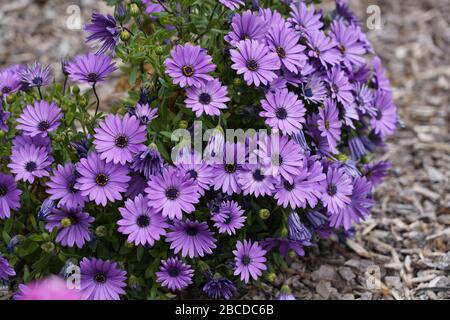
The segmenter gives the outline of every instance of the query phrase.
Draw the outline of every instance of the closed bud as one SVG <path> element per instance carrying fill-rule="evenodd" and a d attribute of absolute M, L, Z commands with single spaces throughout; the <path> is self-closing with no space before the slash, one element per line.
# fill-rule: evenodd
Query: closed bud
<path fill-rule="evenodd" d="M 259 211 L 259 217 L 263 220 L 267 220 L 270 216 L 270 212 L 269 210 L 264 208 Z"/>
<path fill-rule="evenodd" d="M 95 230 L 95 233 L 97 237 L 102 238 L 100 237 L 105 237 L 107 234 L 107 228 L 105 226 L 101 225 L 102 226 L 98 226 Z"/>
<path fill-rule="evenodd" d="M 271 272 L 266 275 L 266 280 L 270 283 L 276 282 L 274 281 L 277 279 L 277 275 L 273 272 Z"/>
<path fill-rule="evenodd" d="M 157 46 L 155 49 L 155 53 L 158 55 L 162 55 L 164 51 L 163 47 L 161 46 Z"/>
<path fill-rule="evenodd" d="M 42 238 L 45 242 L 46 241 L 50 240 L 50 237 L 48 233 L 44 233 L 42 234 Z"/>
<path fill-rule="evenodd" d="M 123 22 L 126 17 L 127 11 L 125 4 L 119 3 L 115 8 L 114 14 L 116 19 L 120 22 Z"/>
<path fill-rule="evenodd" d="M 86 107 L 87 105 L 87 101 L 86 97 L 82 96 L 83 97 L 80 97 L 79 101 L 79 105 L 82 107 Z"/>
<path fill-rule="evenodd" d="M 54 251 L 55 247 L 55 245 L 51 242 L 47 242 L 41 245 L 41 249 L 45 252 L 50 253 Z"/>
<path fill-rule="evenodd" d="M 16 98 L 17 97 L 13 94 L 9 94 L 11 95 L 8 95 L 7 99 L 6 99 L 8 104 L 11 104 L 15 102 Z"/>
<path fill-rule="evenodd" d="M 181 120 L 179 123 L 179 128 L 184 129 L 188 128 L 189 124 L 188 121 L 184 120 Z"/>
<path fill-rule="evenodd" d="M 337 157 L 338 160 L 344 162 L 348 160 L 348 159 L 347 155 L 343 154 L 338 154 Z"/>
<path fill-rule="evenodd" d="M 134 247 L 135 246 L 134 243 L 130 242 L 126 242 L 125 244 L 127 248 L 131 248 L 130 249 Z"/>
<path fill-rule="evenodd" d="M 281 287 L 280 292 L 283 294 L 291 294 L 291 291 L 288 285 L 285 284 Z"/>
<path fill-rule="evenodd" d="M 133 4 L 130 4 L 130 14 L 134 17 L 138 16 L 140 14 L 140 10 L 139 6 L 135 3 L 131 3 Z"/>
<path fill-rule="evenodd" d="M 233 82 L 234 85 L 238 86 L 242 84 L 242 82 L 241 78 L 238 77 L 234 79 Z"/>
<path fill-rule="evenodd" d="M 72 92 L 76 95 L 78 95 L 80 93 L 80 89 L 78 85 L 74 85 L 72 88 Z"/>
<path fill-rule="evenodd" d="M 124 42 L 127 42 L 131 37 L 131 35 L 129 31 L 124 29 L 122 31 L 121 29 L 120 36 L 120 40 Z"/>
<path fill-rule="evenodd" d="M 297 253 L 293 251 L 289 251 L 288 255 L 290 258 L 294 258 L 297 257 Z"/>
<path fill-rule="evenodd" d="M 132 275 L 129 277 L 128 284 L 128 285 L 131 289 L 136 290 L 140 288 L 140 284 L 139 280 L 136 276 Z"/>
<path fill-rule="evenodd" d="M 0 130 L 0 138 L 3 138 L 5 136 L 5 132 L 2 130 Z"/>

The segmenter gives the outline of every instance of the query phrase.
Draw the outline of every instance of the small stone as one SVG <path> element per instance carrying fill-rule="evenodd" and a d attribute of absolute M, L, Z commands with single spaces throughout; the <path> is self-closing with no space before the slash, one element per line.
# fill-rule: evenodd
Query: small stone
<path fill-rule="evenodd" d="M 394 276 L 386 276 L 384 279 L 387 286 L 400 290 L 402 287 L 403 286 L 401 281 L 400 277 Z"/>
<path fill-rule="evenodd" d="M 316 281 L 321 280 L 329 280 L 327 281 L 333 280 L 335 279 L 337 274 L 336 273 L 335 268 L 332 267 L 327 265 L 322 265 L 318 270 L 314 271 L 311 275 L 312 280 Z"/>
<path fill-rule="evenodd" d="M 316 289 L 317 293 L 324 299 L 326 300 L 329 299 L 331 292 L 331 283 L 329 282 L 321 281 L 317 284 Z"/>
<path fill-rule="evenodd" d="M 351 282 L 356 276 L 352 270 L 351 268 L 347 267 L 339 267 L 338 270 L 339 275 L 345 280 L 348 282 Z"/>

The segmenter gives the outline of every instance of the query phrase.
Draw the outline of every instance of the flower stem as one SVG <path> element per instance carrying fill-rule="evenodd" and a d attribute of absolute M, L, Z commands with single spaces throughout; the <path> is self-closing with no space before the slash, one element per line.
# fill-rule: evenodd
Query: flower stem
<path fill-rule="evenodd" d="M 43 100 L 43 97 L 41 91 L 40 86 L 37 86 L 40 99 L 41 100 Z"/>
<path fill-rule="evenodd" d="M 69 77 L 65 76 L 62 90 L 62 94 L 64 97 L 65 93 L 67 84 L 68 78 Z"/>
<path fill-rule="evenodd" d="M 98 111 L 100 102 L 96 89 L 96 83 L 94 83 L 92 87 L 94 95 L 95 95 L 97 103 L 96 104 L 96 108 L 94 116 L 94 119 L 97 115 Z"/>

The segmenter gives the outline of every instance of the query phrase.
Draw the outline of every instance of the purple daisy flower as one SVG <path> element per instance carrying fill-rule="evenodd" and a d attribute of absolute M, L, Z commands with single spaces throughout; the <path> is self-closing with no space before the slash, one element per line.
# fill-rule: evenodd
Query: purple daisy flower
<path fill-rule="evenodd" d="M 43 221 L 45 221 L 48 215 L 51 214 L 52 210 L 55 208 L 55 204 L 54 201 L 49 198 L 46 198 L 42 203 L 39 209 L 37 216 L 38 220 Z"/>
<path fill-rule="evenodd" d="M 102 54 L 109 50 L 114 51 L 115 47 L 119 44 L 119 28 L 116 21 L 113 16 L 109 14 L 105 16 L 97 12 L 93 12 L 91 20 L 91 23 L 85 26 L 85 31 L 91 34 L 85 39 L 88 44 L 90 42 L 99 47 L 97 54 Z"/>
<path fill-rule="evenodd" d="M 246 220 L 246 216 L 244 216 L 244 212 L 238 204 L 237 202 L 230 200 L 232 201 L 225 201 L 221 203 L 218 212 L 214 213 L 211 219 L 214 223 L 214 225 L 218 230 L 220 234 L 228 233 L 229 236 L 236 234 L 236 231 L 244 226 Z"/>
<path fill-rule="evenodd" d="M 376 110 L 374 106 L 374 95 L 372 90 L 365 84 L 359 82 L 353 83 L 354 104 L 357 110 L 363 115 L 367 114 L 373 118 L 376 114 Z"/>
<path fill-rule="evenodd" d="M 352 181 L 350 177 L 346 174 L 344 170 L 340 168 L 329 167 L 327 172 L 327 176 L 325 180 L 321 183 L 323 190 L 321 199 L 325 207 L 327 207 L 329 214 L 337 214 L 339 210 L 344 208 L 350 204 L 353 187 Z"/>
<path fill-rule="evenodd" d="M 303 248 L 304 244 L 302 242 L 294 240 L 287 238 L 283 238 L 280 237 L 276 238 L 268 238 L 261 242 L 263 248 L 268 251 L 272 250 L 276 248 L 283 257 L 287 258 L 290 251 L 294 251 L 298 256 L 304 256 L 305 252 Z"/>
<path fill-rule="evenodd" d="M 204 113 L 211 116 L 216 116 L 220 115 L 220 109 L 226 109 L 227 107 L 225 103 L 231 100 L 227 97 L 228 91 L 227 86 L 222 86 L 222 83 L 216 79 L 211 80 L 199 87 L 191 87 L 186 89 L 186 99 L 185 101 L 186 107 L 191 109 L 196 115 L 196 117 L 200 117 Z"/>
<path fill-rule="evenodd" d="M 216 299 L 223 299 L 227 300 L 231 299 L 236 291 L 236 287 L 234 286 L 233 282 L 225 278 L 217 278 L 215 277 L 207 282 L 203 287 L 203 291 L 209 298 Z"/>
<path fill-rule="evenodd" d="M 80 162 L 76 165 L 76 169 L 80 176 L 75 184 L 75 189 L 80 190 L 82 196 L 89 196 L 90 201 L 95 201 L 96 205 L 101 205 L 105 207 L 108 201 L 114 202 L 117 200 L 122 200 L 121 192 L 127 192 L 128 182 L 132 179 L 128 176 L 129 170 L 124 166 L 104 162 L 96 152 L 91 152 L 86 158 L 80 159 Z"/>
<path fill-rule="evenodd" d="M 350 198 L 351 198 L 349 205 L 343 208 L 339 209 L 337 213 L 330 214 L 330 226 L 337 228 L 343 226 L 345 230 L 349 230 L 352 226 L 352 223 L 360 223 L 367 218 L 370 213 L 370 208 L 374 203 L 370 193 L 371 187 L 371 183 L 367 181 L 365 177 L 357 177 L 353 182 L 353 190 Z"/>
<path fill-rule="evenodd" d="M 354 26 L 347 26 L 344 22 L 340 21 L 334 21 L 331 25 L 331 37 L 337 42 L 339 50 L 341 54 L 341 60 L 344 65 L 348 70 L 352 70 L 353 66 L 358 67 L 364 64 L 365 60 L 363 56 L 366 52 L 366 50 L 362 42 L 360 42 L 357 30 Z"/>
<path fill-rule="evenodd" d="M 303 97 L 306 100 L 310 103 L 322 103 L 325 99 L 327 96 L 327 90 L 325 86 L 324 82 L 322 78 L 318 76 L 311 76 L 306 83 L 302 85 L 302 89 Z"/>
<path fill-rule="evenodd" d="M 294 74 L 298 74 L 299 70 L 306 64 L 307 57 L 304 53 L 305 46 L 299 44 L 300 37 L 291 29 L 286 26 L 286 24 L 279 24 L 273 26 L 270 30 L 268 36 L 268 45 L 271 51 L 277 54 L 283 67 Z"/>
<path fill-rule="evenodd" d="M 2 96 L 6 98 L 11 94 L 17 92 L 21 87 L 19 72 L 10 69 L 7 69 L 0 71 L 0 97 Z"/>
<path fill-rule="evenodd" d="M 221 189 L 225 194 L 231 195 L 234 193 L 238 194 L 242 191 L 238 182 L 238 176 L 242 169 L 242 164 L 245 163 L 244 146 L 240 143 L 236 143 L 226 142 L 224 148 L 223 158 L 222 159 L 223 163 L 213 165 L 214 171 L 213 182 L 214 190 L 218 191 L 217 190 Z"/>
<path fill-rule="evenodd" d="M 317 126 L 320 131 L 322 136 L 327 138 L 328 144 L 331 152 L 335 153 L 337 152 L 336 145 L 339 140 L 340 142 L 342 124 L 339 119 L 339 114 L 338 110 L 334 101 L 328 98 L 325 102 L 324 107 L 320 108 L 319 114 L 319 118 L 317 121 Z"/>
<path fill-rule="evenodd" d="M 84 299 L 89 300 L 120 300 L 120 295 L 126 294 L 123 288 L 126 286 L 125 279 L 126 281 L 126 271 L 120 269 L 116 262 L 112 262 L 108 260 L 104 261 L 100 259 L 94 258 L 89 259 L 85 257 L 80 263 L 81 275 L 81 291 Z"/>
<path fill-rule="evenodd" d="M 219 2 L 229 9 L 234 11 L 240 8 L 241 5 L 245 5 L 245 3 L 241 0 L 219 0 Z"/>
<path fill-rule="evenodd" d="M 148 182 L 148 186 L 145 190 L 148 200 L 148 205 L 154 208 L 157 212 L 161 212 L 163 217 L 167 217 L 172 220 L 175 219 L 181 219 L 183 212 L 189 214 L 195 210 L 194 204 L 198 203 L 200 198 L 197 185 L 194 179 L 187 179 L 174 167 L 171 166 L 164 168 L 160 175 L 152 176 Z"/>
<path fill-rule="evenodd" d="M 338 65 L 328 71 L 327 76 L 324 80 L 327 82 L 330 95 L 330 97 L 336 101 L 341 103 L 346 109 L 354 102 L 353 97 L 352 90 L 353 88 L 349 82 L 347 77 L 343 71 L 342 71 Z"/>
<path fill-rule="evenodd" d="M 173 83 L 177 84 L 181 87 L 194 86 L 198 88 L 205 84 L 205 82 L 213 80 L 213 77 L 208 74 L 216 69 L 216 65 L 212 63 L 212 57 L 203 49 L 199 46 L 195 46 L 188 43 L 186 44 L 176 46 L 171 52 L 171 57 L 166 59 L 164 63 L 166 69 L 166 73 L 173 79 Z"/>
<path fill-rule="evenodd" d="M 240 41 L 249 40 L 264 40 L 269 27 L 262 18 L 248 10 L 240 14 L 234 14 L 231 24 L 231 30 L 224 38 L 227 42 L 236 47 Z"/>
<path fill-rule="evenodd" d="M 86 53 L 86 54 L 77 56 L 66 65 L 66 70 L 69 74 L 69 76 L 74 82 L 88 83 L 92 85 L 100 82 L 104 82 L 109 75 L 117 69 L 111 57 L 103 54 Z"/>
<path fill-rule="evenodd" d="M 47 101 L 35 101 L 34 105 L 28 105 L 23 111 L 21 115 L 17 120 L 18 124 L 15 129 L 23 130 L 25 135 L 28 135 L 32 137 L 37 136 L 35 135 L 47 136 L 49 132 L 53 132 L 58 128 L 60 124 L 60 120 L 63 116 L 60 108 L 53 101 L 50 105 Z"/>
<path fill-rule="evenodd" d="M 337 65 L 340 63 L 341 59 L 339 50 L 336 47 L 336 42 L 332 39 L 330 37 L 326 36 L 324 32 L 320 31 L 312 31 L 307 37 L 307 45 L 309 48 L 308 56 L 313 58 L 319 61 L 321 65 L 327 69 L 331 66 Z"/>
<path fill-rule="evenodd" d="M 212 183 L 214 175 L 214 171 L 212 166 L 208 165 L 202 158 L 201 154 L 197 153 L 193 153 L 190 157 L 187 157 L 191 159 L 184 159 L 187 161 L 181 161 L 183 162 L 176 165 L 179 171 L 185 174 L 188 179 L 194 179 L 198 187 L 198 191 L 202 197 L 205 193 L 205 191 L 209 189 Z"/>
<path fill-rule="evenodd" d="M 8 281 L 9 277 L 12 277 L 16 275 L 16 274 L 15 270 L 11 267 L 8 261 L 0 255 L 0 281 Z"/>
<path fill-rule="evenodd" d="M 286 180 L 292 183 L 295 176 L 300 174 L 304 156 L 301 147 L 292 140 L 285 136 L 280 137 L 269 137 L 264 139 L 260 139 L 258 143 L 259 149 L 255 151 L 257 153 L 265 167 L 265 173 L 277 178 L 281 176 Z"/>
<path fill-rule="evenodd" d="M 17 210 L 21 207 L 20 198 L 22 191 L 17 188 L 16 182 L 13 176 L 5 174 L 0 171 L 0 220 L 9 218 L 11 210 Z"/>
<path fill-rule="evenodd" d="M 22 83 L 27 87 L 41 87 L 50 85 L 52 80 L 52 74 L 50 66 L 44 66 L 37 62 L 33 64 L 35 65 L 27 66 L 20 72 L 20 79 Z"/>
<path fill-rule="evenodd" d="M 265 21 L 267 25 L 273 27 L 277 25 L 282 25 L 286 24 L 286 20 L 283 17 L 278 11 L 267 8 L 260 7 L 259 12 L 259 17 L 260 17 Z"/>
<path fill-rule="evenodd" d="M 166 235 L 165 228 L 169 228 L 169 226 L 164 218 L 152 208 L 148 206 L 147 201 L 141 193 L 133 199 L 135 200 L 128 199 L 125 203 L 125 207 L 119 208 L 122 219 L 117 222 L 119 232 L 125 235 L 128 235 L 128 242 L 144 246 L 146 245 L 153 246 L 161 237 Z"/>
<path fill-rule="evenodd" d="M 158 109 L 151 109 L 148 103 L 140 104 L 139 102 L 132 111 L 131 114 L 135 116 L 139 120 L 141 124 L 146 126 L 150 124 L 153 119 L 157 118 Z"/>
<path fill-rule="evenodd" d="M 244 165 L 242 171 L 238 175 L 238 182 L 240 185 L 244 195 L 253 195 L 256 197 L 268 195 L 272 195 L 272 194 L 275 189 L 275 184 L 277 180 L 271 175 L 266 174 L 264 168 L 260 165 Z"/>
<path fill-rule="evenodd" d="M 266 118 L 265 123 L 274 129 L 280 129 L 285 134 L 290 135 L 296 132 L 300 129 L 302 129 L 302 124 L 305 123 L 305 116 L 306 110 L 302 101 L 298 99 L 298 96 L 294 93 L 290 92 L 286 89 L 279 90 L 276 90 L 274 93 L 270 92 L 266 94 L 265 99 L 261 101 L 261 106 L 264 110 L 259 113 L 259 115 Z"/>
<path fill-rule="evenodd" d="M 391 167 L 391 163 L 388 161 L 383 161 L 374 163 L 364 165 L 365 176 L 372 186 L 372 188 L 374 188 L 378 186 L 388 174 L 388 171 Z"/>
<path fill-rule="evenodd" d="M 232 251 L 235 257 L 235 262 L 234 275 L 240 275 L 241 280 L 248 284 L 251 278 L 255 280 L 262 275 L 262 271 L 267 270 L 266 261 L 266 256 L 265 258 L 266 251 L 256 242 L 252 243 L 250 240 L 245 240 L 242 242 L 238 241 L 236 245 L 236 250 Z"/>
<path fill-rule="evenodd" d="M 296 31 L 303 37 L 304 37 L 311 32 L 315 31 L 319 31 L 323 26 L 322 19 L 322 15 L 318 13 L 316 14 L 314 6 L 311 6 L 309 11 L 306 5 L 303 1 L 299 1 L 298 3 L 290 5 L 291 12 L 290 15 L 291 16 L 288 20 L 293 26 Z"/>
<path fill-rule="evenodd" d="M 157 277 L 156 281 L 162 285 L 172 291 L 179 291 L 185 288 L 194 281 L 192 281 L 194 271 L 189 264 L 184 263 L 177 257 L 173 257 L 166 260 L 161 261 L 160 271 L 155 273 Z"/>
<path fill-rule="evenodd" d="M 372 118 L 370 122 L 374 132 L 382 137 L 386 137 L 393 134 L 397 127 L 397 110 L 392 97 L 391 93 L 378 90 L 374 102 L 374 106 L 376 110 L 376 115 Z"/>
<path fill-rule="evenodd" d="M 108 163 L 120 164 L 124 165 L 128 162 L 132 161 L 134 156 L 140 152 L 146 150 L 144 143 L 146 140 L 146 129 L 135 116 L 131 116 L 127 114 L 123 117 L 118 114 L 115 115 L 111 114 L 107 116 L 104 122 L 100 123 L 98 128 L 95 129 L 94 142 L 93 142 L 100 157 Z"/>
<path fill-rule="evenodd" d="M 302 170 L 294 178 L 292 182 L 283 179 L 278 183 L 274 197 L 277 201 L 278 205 L 285 208 L 289 205 L 293 209 L 300 208 L 304 208 L 308 205 L 313 208 L 317 205 L 318 201 L 321 197 L 320 184 L 324 181 L 326 177 L 323 171 L 322 165 L 317 161 L 313 160 L 308 164 L 304 162 Z"/>
<path fill-rule="evenodd" d="M 164 12 L 164 7 L 162 6 L 154 0 L 142 0 L 142 3 L 145 4 L 146 8 L 145 12 L 150 15 L 154 13 Z"/>
<path fill-rule="evenodd" d="M 336 0 L 336 10 L 335 14 L 337 19 L 342 19 L 355 26 L 359 26 L 361 23 L 357 17 L 355 15 L 350 9 L 349 7 L 348 0 Z"/>
<path fill-rule="evenodd" d="M 299 215 L 294 211 L 292 211 L 289 215 L 288 220 L 288 224 L 289 238 L 292 240 L 298 241 L 303 243 L 309 245 L 312 237 L 312 235 L 308 228 L 303 224 L 301 223 Z"/>
<path fill-rule="evenodd" d="M 366 150 L 364 144 L 361 139 L 356 133 L 350 132 L 350 134 L 348 140 L 348 145 L 350 153 L 350 158 L 355 161 L 357 161 L 361 159 L 366 154 Z"/>
<path fill-rule="evenodd" d="M 7 165 L 15 176 L 16 181 L 22 180 L 30 183 L 34 183 L 35 178 L 47 177 L 50 175 L 48 170 L 51 163 L 48 156 L 47 150 L 43 147 L 37 147 L 33 144 L 25 146 L 18 148 L 14 148 L 10 157 L 10 164 Z"/>
<path fill-rule="evenodd" d="M 76 208 L 69 208 L 63 207 L 59 209 L 52 209 L 50 214 L 46 218 L 46 229 L 51 233 L 55 227 L 59 231 L 55 241 L 63 246 L 82 248 L 86 242 L 91 240 L 91 235 L 90 228 L 95 219 L 85 212 L 80 207 Z"/>
<path fill-rule="evenodd" d="M 232 49 L 230 52 L 233 63 L 231 68 L 237 71 L 237 74 L 244 74 L 244 79 L 248 86 L 255 84 L 258 88 L 261 84 L 266 85 L 270 83 L 279 76 L 273 71 L 280 69 L 280 61 L 277 54 L 273 52 L 270 52 L 269 48 L 263 43 L 253 40 L 245 40 L 236 44 L 237 49 Z"/>
<path fill-rule="evenodd" d="M 150 146 L 143 151 L 135 155 L 133 160 L 130 165 L 130 169 L 134 172 L 142 174 L 146 179 L 150 179 L 150 177 L 159 174 L 163 168 L 164 164 L 164 161 L 161 156 L 156 146 Z"/>
<path fill-rule="evenodd" d="M 174 225 L 168 233 L 166 237 L 166 242 L 170 243 L 170 249 L 173 249 L 176 255 L 179 251 L 183 257 L 189 256 L 191 258 L 198 257 L 202 257 L 206 254 L 212 254 L 212 249 L 216 248 L 215 242 L 218 241 L 213 237 L 213 233 L 210 231 L 206 222 L 202 222 L 186 220 L 185 222 L 179 220 L 175 220 Z"/>
<path fill-rule="evenodd" d="M 53 170 L 53 174 L 50 178 L 50 182 L 47 182 L 48 189 L 46 190 L 52 200 L 59 200 L 58 205 L 59 207 L 64 206 L 70 208 L 83 207 L 88 198 L 86 196 L 82 196 L 80 191 L 74 188 L 77 179 L 79 176 L 78 172 L 75 169 L 75 165 L 68 163 L 63 166 L 59 164 L 55 170 Z"/>
<path fill-rule="evenodd" d="M 277 295 L 277 300 L 296 300 L 295 296 L 292 293 L 288 285 L 283 285 L 278 296 Z"/>

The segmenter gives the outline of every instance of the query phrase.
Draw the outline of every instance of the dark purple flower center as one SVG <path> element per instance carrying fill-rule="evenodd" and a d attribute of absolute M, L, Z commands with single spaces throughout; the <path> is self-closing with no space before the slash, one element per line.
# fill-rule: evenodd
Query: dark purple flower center
<path fill-rule="evenodd" d="M 336 195 L 337 191 L 337 189 L 336 185 L 332 184 L 330 184 L 327 189 L 327 193 L 331 196 L 332 196 Z"/>
<path fill-rule="evenodd" d="M 305 96 L 309 98 L 311 98 L 313 96 L 313 92 L 311 88 L 306 88 L 306 90 L 304 92 Z"/>
<path fill-rule="evenodd" d="M 294 190 L 295 186 L 295 184 L 294 183 L 290 183 L 287 181 L 285 181 L 283 185 L 285 189 L 286 190 L 290 192 L 290 191 Z"/>
<path fill-rule="evenodd" d="M 6 195 L 7 194 L 7 190 L 6 186 L 0 185 L 0 197 L 2 197 Z"/>
<path fill-rule="evenodd" d="M 234 173 L 236 171 L 236 167 L 235 164 L 226 164 L 225 167 L 225 171 L 228 173 Z"/>
<path fill-rule="evenodd" d="M 192 66 L 188 65 L 182 67 L 182 72 L 184 76 L 189 77 L 193 76 L 195 70 Z"/>
<path fill-rule="evenodd" d="M 286 119 L 288 114 L 285 108 L 283 107 L 278 107 L 275 112 L 276 117 L 280 120 L 284 120 Z"/>
<path fill-rule="evenodd" d="M 340 44 L 339 46 L 339 50 L 343 55 L 346 51 L 346 46 L 345 48 L 344 44 Z"/>
<path fill-rule="evenodd" d="M 6 86 L 4 86 L 1 91 L 3 94 L 6 94 L 12 91 L 12 89 L 10 87 Z"/>
<path fill-rule="evenodd" d="M 325 129 L 329 130 L 330 126 L 329 120 L 325 120 L 324 124 L 325 128 Z"/>
<path fill-rule="evenodd" d="M 116 137 L 115 141 L 115 145 L 120 148 L 124 148 L 127 147 L 128 143 L 128 137 L 123 135 L 120 135 Z"/>
<path fill-rule="evenodd" d="M 357 106 L 363 106 L 364 102 L 363 98 L 359 96 L 356 96 L 355 98 L 355 102 Z"/>
<path fill-rule="evenodd" d="M 150 225 L 150 218 L 146 215 L 140 215 L 137 219 L 136 223 L 140 228 L 144 228 Z"/>
<path fill-rule="evenodd" d="M 228 214 L 224 220 L 223 223 L 229 225 L 227 224 L 231 223 L 232 219 L 231 214 Z"/>
<path fill-rule="evenodd" d="M 382 112 L 379 110 L 376 111 L 376 116 L 375 116 L 377 120 L 381 120 L 382 118 Z"/>
<path fill-rule="evenodd" d="M 89 73 L 87 76 L 88 81 L 93 83 L 97 82 L 98 78 L 99 80 L 99 75 L 95 73 Z"/>
<path fill-rule="evenodd" d="M 337 94 L 339 93 L 339 88 L 337 84 L 333 84 L 331 87 L 331 89 L 332 93 Z"/>
<path fill-rule="evenodd" d="M 187 172 L 190 176 L 190 177 L 194 179 L 194 180 L 197 179 L 198 175 L 197 171 L 196 171 L 193 169 L 192 169 Z"/>
<path fill-rule="evenodd" d="M 172 188 L 167 189 L 165 195 L 166 193 L 166 197 L 170 200 L 174 200 L 178 198 L 180 194 L 178 190 L 176 188 L 170 187 Z"/>
<path fill-rule="evenodd" d="M 41 86 L 43 84 L 43 80 L 42 77 L 38 77 L 40 76 L 36 77 L 32 79 L 32 83 L 37 86 Z"/>
<path fill-rule="evenodd" d="M 106 283 L 107 279 L 106 275 L 102 272 L 97 272 L 94 276 L 94 281 L 99 284 L 103 284 Z"/>
<path fill-rule="evenodd" d="M 176 267 L 171 268 L 169 271 L 168 269 L 168 273 L 170 277 L 174 277 L 174 278 L 179 276 L 180 272 L 180 270 Z"/>
<path fill-rule="evenodd" d="M 243 265 L 248 266 L 250 264 L 252 260 L 251 259 L 248 255 L 245 255 L 243 256 L 241 261 Z"/>
<path fill-rule="evenodd" d="M 79 217 L 77 216 L 75 212 L 72 212 L 66 217 L 70 220 L 71 224 L 71 225 L 75 225 L 79 223 L 80 221 Z"/>
<path fill-rule="evenodd" d="M 38 129 L 41 131 L 47 131 L 50 127 L 50 125 L 48 121 L 40 121 L 38 125 Z"/>
<path fill-rule="evenodd" d="M 277 47 L 276 51 L 279 57 L 281 58 L 285 58 L 286 56 L 286 50 L 282 47 Z"/>
<path fill-rule="evenodd" d="M 147 124 L 149 121 L 149 117 L 145 115 L 144 115 L 140 117 L 140 120 L 142 124 Z"/>
<path fill-rule="evenodd" d="M 206 105 L 210 104 L 212 99 L 210 94 L 206 93 L 201 93 L 199 97 L 199 101 L 201 104 Z"/>
<path fill-rule="evenodd" d="M 264 181 L 265 177 L 264 175 L 260 169 L 256 169 L 253 173 L 253 179 L 258 182 Z"/>
<path fill-rule="evenodd" d="M 34 161 L 30 161 L 25 164 L 25 170 L 28 172 L 32 172 L 36 170 L 37 168 L 37 166 L 35 162 Z"/>
<path fill-rule="evenodd" d="M 248 60 L 246 64 L 247 68 L 252 71 L 254 71 L 258 70 L 259 65 L 258 64 L 256 60 L 252 59 L 253 60 Z"/>
<path fill-rule="evenodd" d="M 193 226 L 188 226 L 190 227 L 187 227 L 185 231 L 188 236 L 196 236 L 198 234 L 198 230 L 197 228 Z"/>
<path fill-rule="evenodd" d="M 109 179 L 109 178 L 106 174 L 102 173 L 98 173 L 95 179 L 95 180 L 97 184 L 98 185 L 103 187 L 104 186 L 108 183 Z"/>

